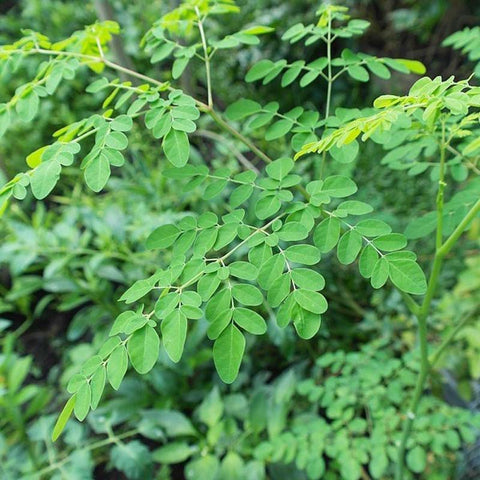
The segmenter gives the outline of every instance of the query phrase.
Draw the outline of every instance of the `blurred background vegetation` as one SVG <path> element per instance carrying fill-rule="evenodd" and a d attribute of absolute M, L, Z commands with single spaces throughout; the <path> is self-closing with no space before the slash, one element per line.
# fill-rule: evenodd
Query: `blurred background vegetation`
<path fill-rule="evenodd" d="M 154 272 L 157 253 L 143 250 L 144 239 L 160 223 L 174 220 L 185 213 L 217 208 L 211 201 L 179 194 L 178 186 L 162 176 L 163 161 L 159 160 L 159 145 L 138 126 L 132 132 L 127 164 L 108 184 L 102 195 L 93 195 L 79 180 L 77 167 L 69 167 L 61 183 L 43 205 L 31 198 L 11 206 L 0 221 L 0 478 L 83 479 L 273 479 L 388 479 L 405 399 L 413 389 L 417 360 L 410 352 L 415 344 L 415 325 L 395 290 L 375 291 L 349 268 L 334 262 L 326 272 L 330 307 L 317 337 L 307 342 L 270 322 L 267 336 L 248 339 L 246 360 L 238 380 L 230 387 L 222 384 L 215 373 L 202 321 L 189 337 L 182 362 L 174 365 L 163 352 L 155 369 L 144 378 L 131 373 L 116 395 L 109 395 L 83 425 L 71 420 L 64 439 L 53 445 L 49 438 L 55 415 L 65 400 L 67 378 L 103 343 L 113 318 L 122 311 L 117 299 L 131 282 Z M 423 421 L 418 421 L 408 462 L 411 478 L 434 479 L 480 478 L 480 447 L 475 448 L 475 426 L 480 424 L 475 412 L 480 403 L 480 324 L 478 312 L 442 359 L 421 406 Z M 443 39 L 460 29 L 478 25 L 480 4 L 465 0 L 345 0 L 353 16 L 372 22 L 365 36 L 345 43 L 349 48 L 380 56 L 407 57 L 425 62 L 428 75 L 467 77 L 475 66 L 458 51 L 442 46 Z M 59 40 L 99 19 L 111 18 L 121 23 L 122 35 L 111 48 L 116 61 L 164 81 L 170 77 L 168 65 L 153 65 L 138 45 L 144 33 L 159 16 L 177 5 L 177 1 L 143 0 L 5 0 L 0 3 L 0 44 L 12 43 L 28 28 Z M 236 31 L 238 25 L 259 24 L 275 26 L 276 32 L 263 38 L 262 44 L 218 57 L 213 70 L 216 103 L 224 107 L 242 96 L 265 103 L 281 98 L 284 109 L 299 105 L 323 110 L 325 92 L 314 83 L 303 89 L 283 89 L 273 83 L 263 87 L 242 82 L 248 68 L 260 58 L 304 58 L 303 46 L 279 41 L 284 31 L 296 22 L 312 22 L 318 0 L 240 0 L 241 13 L 211 27 L 224 32 Z M 22 168 L 28 154 L 46 143 L 57 128 L 95 112 L 102 102 L 98 97 L 81 95 L 94 74 L 85 70 L 43 102 L 42 113 L 28 132 L 19 122 L 0 143 L 0 184 Z M 409 220 L 431 210 L 425 191 L 433 188 L 429 180 L 382 168 L 376 146 L 369 146 L 351 167 L 369 202 L 379 205 L 393 227 L 402 232 Z M 444 329 L 480 303 L 479 226 L 447 262 L 437 313 L 430 323 L 432 340 L 440 339 Z M 346 79 L 336 87 L 333 106 L 366 107 L 379 93 L 404 93 L 416 78 L 398 75 L 362 85 Z M 193 154 L 216 166 L 235 162 L 230 144 L 213 146 L 200 127 Z M 33 77 L 38 60 L 31 58 L 15 72 L 0 71 L 0 102 L 10 97 L 17 86 Z M 197 97 L 204 94 L 203 71 L 189 70 L 180 87 Z M 274 147 L 282 153 L 282 139 Z"/>

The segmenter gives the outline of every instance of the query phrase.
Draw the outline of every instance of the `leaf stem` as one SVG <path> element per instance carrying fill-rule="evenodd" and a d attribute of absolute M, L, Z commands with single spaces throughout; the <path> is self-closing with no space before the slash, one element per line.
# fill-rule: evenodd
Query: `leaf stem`
<path fill-rule="evenodd" d="M 436 202 L 437 212 L 436 246 L 434 259 L 424 299 L 416 315 L 418 323 L 418 332 L 420 351 L 420 370 L 417 379 L 412 399 L 403 426 L 402 434 L 398 450 L 398 454 L 395 475 L 395 480 L 402 480 L 404 475 L 405 465 L 405 455 L 406 445 L 410 436 L 420 400 L 422 396 L 426 380 L 431 367 L 429 363 L 427 333 L 427 320 L 432 302 L 436 289 L 444 257 L 442 250 L 443 218 L 443 206 L 445 182 L 444 183 L 445 153 L 446 148 L 445 133 L 445 125 L 442 121 L 442 140 L 440 146 L 440 176 Z M 454 241 L 456 241 L 462 233 L 460 232 Z"/>
<path fill-rule="evenodd" d="M 446 337 L 445 337 L 440 345 L 433 354 L 429 358 L 430 367 L 432 368 L 438 361 L 446 348 L 451 342 L 457 334 L 466 324 L 472 317 L 477 311 L 474 309 L 463 316 L 463 317 L 450 331 Z"/>
<path fill-rule="evenodd" d="M 398 290 L 403 298 L 404 302 L 410 311 L 413 315 L 418 315 L 420 307 L 416 301 L 407 293 L 400 290 Z"/>
<path fill-rule="evenodd" d="M 200 12 L 197 6 L 195 6 L 195 11 L 198 18 L 197 24 L 199 29 L 204 55 L 207 89 L 207 102 L 209 107 L 212 108 L 213 106 L 212 90 L 211 83 L 210 62 L 210 58 L 208 52 L 208 46 L 203 26 L 203 22 L 201 17 Z"/>
<path fill-rule="evenodd" d="M 239 132 L 223 119 L 221 115 L 212 108 L 205 105 L 206 108 L 199 108 L 206 113 L 224 130 L 230 133 L 231 135 L 239 140 L 261 159 L 266 163 L 271 163 L 272 159 L 257 147 L 248 139 Z"/>
<path fill-rule="evenodd" d="M 480 211 L 480 199 L 478 199 L 460 223 L 455 229 L 452 233 L 443 244 L 438 251 L 438 255 L 445 257 L 453 247 L 459 238 L 466 229 L 470 223 Z"/>
<path fill-rule="evenodd" d="M 327 85 L 326 103 L 325 112 L 325 120 L 327 120 L 329 116 L 330 112 L 330 107 L 332 91 L 332 85 L 334 80 L 332 77 L 331 50 L 332 41 L 331 32 L 331 15 L 329 11 L 328 26 L 326 42 L 327 56 L 327 79 L 326 77 Z M 321 158 L 320 163 L 318 166 L 317 177 L 318 179 L 322 179 L 324 172 L 326 160 L 326 151 L 324 151 Z"/>
<path fill-rule="evenodd" d="M 108 438 L 86 445 L 87 446 L 77 448 L 75 451 L 83 450 L 88 451 L 94 450 L 117 442 L 122 439 L 130 437 L 138 434 L 139 433 L 138 429 L 133 429 L 113 437 L 109 436 Z M 34 477 L 39 478 L 43 475 L 50 472 L 60 468 L 65 464 L 69 462 L 71 457 L 71 453 L 64 458 L 38 471 L 27 474 L 26 478 Z"/>
<path fill-rule="evenodd" d="M 437 252 L 442 245 L 443 233 L 443 218 L 444 196 L 444 190 L 446 185 L 445 180 L 445 152 L 446 148 L 445 133 L 445 121 L 442 121 L 442 137 L 440 147 L 440 158 L 438 188 L 437 196 L 436 200 L 437 214 L 436 246 Z"/>
<path fill-rule="evenodd" d="M 327 40 L 327 62 L 328 60 L 327 67 L 327 93 L 325 113 L 325 120 L 329 117 L 331 98 L 332 85 L 333 81 L 332 76 L 331 51 L 332 40 L 331 37 L 331 14 L 329 13 L 328 23 Z"/>

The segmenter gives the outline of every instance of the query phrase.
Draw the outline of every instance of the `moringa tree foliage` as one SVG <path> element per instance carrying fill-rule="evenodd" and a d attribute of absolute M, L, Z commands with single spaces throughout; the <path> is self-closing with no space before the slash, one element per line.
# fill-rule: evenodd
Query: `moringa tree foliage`
<path fill-rule="evenodd" d="M 115 170 L 124 166 L 129 133 L 135 124 L 145 127 L 158 142 L 163 155 L 160 161 L 170 164 L 163 174 L 186 195 L 200 191 L 204 200 L 220 198 L 224 210 L 184 216 L 178 223 L 160 225 L 145 239 L 145 248 L 164 252 L 155 274 L 134 283 L 119 299 L 128 306 L 115 320 L 102 348 L 69 380 L 68 391 L 71 395 L 55 426 L 52 438 L 57 439 L 72 413 L 81 421 L 98 406 L 107 383 L 117 390 L 130 365 L 141 375 L 150 371 L 157 361 L 161 344 L 174 363 L 180 360 L 191 323 L 206 316 L 216 370 L 226 384 L 236 381 L 246 344 L 245 334 L 261 335 L 266 332 L 265 314 L 273 310 L 279 328 L 293 328 L 301 338 L 310 339 L 317 333 L 329 304 L 321 292 L 325 285 L 321 260 L 335 252 L 339 264 L 358 263 L 358 271 L 376 290 L 391 282 L 417 320 L 422 366 L 404 424 L 404 431 L 398 454 L 396 479 L 403 479 L 407 443 L 428 374 L 437 356 L 428 357 L 427 322 L 443 261 L 480 210 L 478 171 L 480 89 L 466 80 L 420 77 L 405 96 L 383 95 L 368 109 L 331 108 L 331 97 L 335 82 L 344 75 L 358 82 L 369 82 L 371 75 L 388 80 L 393 72 L 425 74 L 425 67 L 415 60 L 380 58 L 344 48 L 338 58 L 333 56 L 332 45 L 363 34 L 369 22 L 350 18 L 346 7 L 327 5 L 320 7 L 316 24 L 296 24 L 283 33 L 282 41 L 317 46 L 326 54 L 310 62 L 262 59 L 249 69 L 245 82 L 279 83 L 284 88 L 302 88 L 313 82 L 326 91 L 326 103 L 321 112 L 297 107 L 285 112 L 279 101 L 262 104 L 244 97 L 222 110 L 216 105 L 211 73 L 219 51 L 259 44 L 261 36 L 273 30 L 266 26 L 248 26 L 221 38 L 209 34 L 210 21 L 239 10 L 232 0 L 188 0 L 156 22 L 143 38 L 142 45 L 153 63 L 171 62 L 171 80 L 165 83 L 111 61 L 107 45 L 120 26 L 110 21 L 94 24 L 58 43 L 30 30 L 17 42 L 0 48 L 1 69 L 16 69 L 27 57 L 36 56 L 39 60 L 35 78 L 18 88 L 11 99 L 0 105 L 0 134 L 5 134 L 14 119 L 32 124 L 41 112 L 41 98 L 53 95 L 61 82 L 72 80 L 80 68 L 89 68 L 99 76 L 85 91 L 103 101 L 98 113 L 55 131 L 53 142 L 31 153 L 26 160 L 28 169 L 19 173 L 0 189 L 1 211 L 14 199 L 23 200 L 29 188 L 36 199 L 45 200 L 60 180 L 63 168 L 78 164 L 87 187 L 100 193 Z M 382 145 L 386 153 L 379 161 L 387 168 L 405 170 L 407 175 L 429 175 L 438 186 L 434 210 L 421 218 L 413 219 L 405 233 L 393 232 L 391 226 L 377 218 L 372 205 L 356 199 L 357 185 L 349 175 L 325 175 L 327 170 L 346 171 L 367 140 Z M 192 153 L 199 121 L 220 139 L 233 140 L 256 159 L 255 165 L 239 151 L 237 168 L 213 168 Z M 178 88 L 189 64 L 205 71 L 205 97 L 196 99 Z M 436 247 L 432 265 L 419 264 L 416 253 L 407 248 L 408 240 L 430 235 Z M 269 143 L 288 137 L 288 146 L 279 159 L 268 156 Z M 130 76 L 131 82 L 118 79 L 119 74 Z M 263 150 L 255 144 L 261 133 Z M 454 189 L 454 182 L 462 182 L 462 190 Z"/>

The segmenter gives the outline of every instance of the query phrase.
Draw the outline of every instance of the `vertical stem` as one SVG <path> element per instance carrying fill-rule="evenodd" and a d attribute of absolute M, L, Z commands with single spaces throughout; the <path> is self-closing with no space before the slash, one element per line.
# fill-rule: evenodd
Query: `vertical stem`
<path fill-rule="evenodd" d="M 331 52 L 332 39 L 331 36 L 331 15 L 329 14 L 328 24 L 327 39 L 327 58 L 328 62 L 327 67 L 327 94 L 325 114 L 325 119 L 327 119 L 329 115 L 330 111 L 331 96 L 332 86 L 333 81 L 332 78 Z"/>
<path fill-rule="evenodd" d="M 436 249 L 431 273 L 429 279 L 426 293 L 417 315 L 419 344 L 420 348 L 420 371 L 418 375 L 412 399 L 404 422 L 400 444 L 398 450 L 398 456 L 395 476 L 395 480 L 402 480 L 404 472 L 406 445 L 410 436 L 411 432 L 430 367 L 428 356 L 427 327 L 427 320 L 431 305 L 436 289 L 441 268 L 443 262 L 444 254 L 441 250 L 442 246 L 443 224 L 443 209 L 445 184 L 444 180 L 445 172 L 445 152 L 446 148 L 445 133 L 445 124 L 443 120 L 442 125 L 442 137 L 440 147 L 440 165 L 439 184 L 436 201 L 437 217 L 436 242 Z"/>
<path fill-rule="evenodd" d="M 434 262 L 428 285 L 427 292 L 424 300 L 420 308 L 420 312 L 417 316 L 418 324 L 418 332 L 420 347 L 420 354 L 421 358 L 420 371 L 418 375 L 413 396 L 406 415 L 407 417 L 404 422 L 400 444 L 398 450 L 398 458 L 396 468 L 395 480 L 402 480 L 403 478 L 406 445 L 410 435 L 424 388 L 425 383 L 430 369 L 428 358 L 427 329 L 427 319 L 434 293 L 436 288 L 441 267 L 443 260 L 443 256 L 437 253 L 435 256 Z"/>
<path fill-rule="evenodd" d="M 430 364 L 428 357 L 427 340 L 427 324 L 426 322 L 438 281 L 439 276 L 443 261 L 445 257 L 453 247 L 470 223 L 480 212 L 480 199 L 478 199 L 453 232 L 441 246 L 436 249 L 432 270 L 429 280 L 426 294 L 417 316 L 419 327 L 419 335 L 421 359 L 421 366 L 414 392 L 407 414 L 407 418 L 404 423 L 401 440 L 398 451 L 398 456 L 395 475 L 395 480 L 402 480 L 404 472 L 405 451 L 407 442 L 409 438 L 418 407 L 424 388 L 425 382 L 432 364 L 436 362 L 439 356 L 443 351 L 454 336 L 462 327 L 466 321 L 466 319 L 460 322 L 458 326 L 447 337 L 433 356 Z M 437 225 L 437 229 L 442 227 Z"/>
<path fill-rule="evenodd" d="M 117 64 L 121 65 L 129 69 L 134 70 L 135 68 L 133 61 L 126 51 L 121 36 L 114 35 L 110 41 L 112 52 Z M 109 1 L 107 0 L 95 0 L 94 5 L 98 16 L 101 21 L 111 20 L 115 20 L 115 13 Z M 125 72 L 121 72 L 122 79 L 127 81 L 127 75 Z"/>
<path fill-rule="evenodd" d="M 331 37 L 331 16 L 329 12 L 328 22 L 328 26 L 326 42 L 327 52 L 327 58 L 328 62 L 327 67 L 327 92 L 325 112 L 325 121 L 329 116 L 330 112 L 330 108 L 332 89 L 333 80 L 332 76 L 331 53 L 332 38 Z M 326 151 L 324 151 L 319 165 L 318 166 L 317 171 L 318 175 L 317 176 L 319 180 L 323 177 L 326 159 Z"/>
<path fill-rule="evenodd" d="M 210 58 L 208 52 L 208 47 L 203 26 L 203 22 L 201 18 L 200 12 L 197 6 L 195 6 L 195 11 L 197 15 L 198 19 L 198 26 L 201 38 L 202 45 L 204 53 L 205 67 L 206 72 L 207 94 L 207 103 L 210 108 L 213 107 L 213 102 L 211 85 Z"/>
<path fill-rule="evenodd" d="M 441 248 L 443 235 L 443 215 L 444 195 L 444 191 L 446 184 L 444 180 L 445 174 L 445 151 L 446 147 L 445 134 L 445 123 L 446 122 L 442 121 L 442 136 L 440 152 L 439 183 L 436 201 L 437 215 L 436 245 L 436 249 L 437 251 Z"/>

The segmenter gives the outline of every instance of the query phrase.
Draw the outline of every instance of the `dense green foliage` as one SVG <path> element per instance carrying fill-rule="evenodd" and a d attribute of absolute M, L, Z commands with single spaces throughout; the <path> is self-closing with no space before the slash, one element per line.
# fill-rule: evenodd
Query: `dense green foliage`
<path fill-rule="evenodd" d="M 189 0 L 158 18 L 153 15 L 140 44 L 144 49 L 136 67 L 125 64 L 139 33 L 127 33 L 124 44 L 110 51 L 120 26 L 112 20 L 97 22 L 58 42 L 29 29 L 21 39 L 0 48 L 5 103 L 0 104 L 0 136 L 24 135 L 26 122 L 33 126 L 36 147 L 26 146 L 26 170 L 17 156 L 7 163 L 0 198 L 3 213 L 0 257 L 11 279 L 0 305 L 5 317 L 0 365 L 4 387 L 0 401 L 3 423 L 0 448 L 4 478 L 94 478 L 95 469 L 122 471 L 126 478 L 351 479 L 453 478 L 461 447 L 474 441 L 479 418 L 467 410 L 450 406 L 441 399 L 439 368 L 461 368 L 461 395 L 471 396 L 469 381 L 479 377 L 475 289 L 479 263 L 458 250 L 478 248 L 479 183 L 478 178 L 480 88 L 470 79 L 414 78 L 407 93 L 383 87 L 402 75 L 426 73 L 422 62 L 357 52 L 356 43 L 370 23 L 350 16 L 346 6 L 321 5 L 317 12 L 293 25 L 280 23 L 280 50 L 262 59 L 262 40 L 274 34 L 274 27 L 257 25 L 248 5 L 243 14 L 232 1 Z M 376 96 L 375 77 L 386 92 L 369 105 L 358 95 L 353 109 L 335 94 L 337 86 L 371 83 L 369 96 Z M 474 29 L 456 33 L 445 41 L 476 59 Z M 320 110 L 311 100 L 300 105 L 281 92 L 321 88 L 325 93 Z M 246 79 L 225 85 L 237 68 Z M 125 10 L 133 19 L 142 10 L 131 6 Z M 54 110 L 70 98 L 74 107 Z M 263 93 L 260 84 L 270 86 L 276 95 Z M 40 344 L 28 345 L 44 329 Z M 418 330 L 418 350 L 411 334 Z M 394 187 L 382 184 L 387 175 Z"/>

